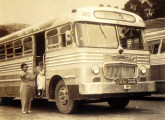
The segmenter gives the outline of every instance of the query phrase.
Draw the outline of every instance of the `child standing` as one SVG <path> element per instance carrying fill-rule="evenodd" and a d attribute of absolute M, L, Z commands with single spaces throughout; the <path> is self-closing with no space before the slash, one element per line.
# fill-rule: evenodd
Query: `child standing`
<path fill-rule="evenodd" d="M 45 71 L 43 66 L 43 62 L 42 61 L 39 63 L 39 67 L 38 65 L 37 68 L 36 67 L 38 75 L 37 76 L 37 84 L 38 94 L 39 96 L 43 96 L 45 89 Z"/>

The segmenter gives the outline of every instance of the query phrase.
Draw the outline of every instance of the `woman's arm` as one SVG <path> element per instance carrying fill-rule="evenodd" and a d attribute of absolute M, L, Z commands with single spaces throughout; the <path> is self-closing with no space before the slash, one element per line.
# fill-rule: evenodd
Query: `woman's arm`
<path fill-rule="evenodd" d="M 45 70 L 44 69 L 38 73 L 41 75 L 44 76 L 45 74 Z"/>
<path fill-rule="evenodd" d="M 20 76 L 20 78 L 25 78 L 27 74 L 28 73 L 22 72 Z"/>

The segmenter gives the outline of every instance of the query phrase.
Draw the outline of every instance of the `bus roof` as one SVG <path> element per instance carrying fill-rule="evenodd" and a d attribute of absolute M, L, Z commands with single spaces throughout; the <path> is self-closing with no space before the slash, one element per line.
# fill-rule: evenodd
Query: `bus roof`
<path fill-rule="evenodd" d="M 152 28 L 156 28 L 165 27 L 165 18 L 156 18 L 158 19 L 153 19 L 147 20 L 145 21 L 146 27 L 147 29 Z"/>
<path fill-rule="evenodd" d="M 145 32 L 144 37 L 146 42 L 149 41 L 159 40 L 163 38 L 165 38 L 165 33 L 164 35 L 165 31 L 165 18 L 158 18 L 156 19 L 152 19 L 145 21 L 146 27 L 145 31 L 144 34 Z"/>
<path fill-rule="evenodd" d="M 131 26 L 140 27 L 145 27 L 145 25 L 142 19 L 137 15 L 133 13 L 119 9 L 115 8 L 107 7 L 85 7 L 81 8 L 75 9 L 71 11 L 70 12 L 55 18 L 55 19 L 50 20 L 36 25 L 32 26 L 16 32 L 8 35 L 4 37 L 0 38 L 0 43 L 2 43 L 12 39 L 18 39 L 18 38 L 27 36 L 33 34 L 50 29 L 57 26 L 71 22 L 71 23 L 79 21 L 97 22 L 104 23 L 114 24 Z"/>

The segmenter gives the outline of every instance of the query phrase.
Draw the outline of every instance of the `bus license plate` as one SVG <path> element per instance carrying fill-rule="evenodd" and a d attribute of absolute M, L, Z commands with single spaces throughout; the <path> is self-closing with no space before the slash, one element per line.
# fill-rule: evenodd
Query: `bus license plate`
<path fill-rule="evenodd" d="M 131 79 L 118 79 L 116 80 L 116 84 L 121 85 L 127 85 L 136 84 L 137 83 L 137 79 L 133 78 Z"/>

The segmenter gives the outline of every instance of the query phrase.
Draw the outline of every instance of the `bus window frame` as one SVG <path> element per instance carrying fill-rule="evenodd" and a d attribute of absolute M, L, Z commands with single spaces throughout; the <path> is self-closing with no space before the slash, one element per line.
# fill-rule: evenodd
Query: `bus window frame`
<path fill-rule="evenodd" d="M 18 39 L 13 42 L 14 46 L 14 56 L 17 57 L 24 55 L 23 54 L 23 44 L 22 39 Z M 21 48 L 22 50 L 22 52 L 20 53 L 16 53 L 16 49 L 18 49 Z M 19 45 L 15 46 L 15 44 L 17 41 L 21 41 L 21 45 Z"/>
<path fill-rule="evenodd" d="M 13 41 L 12 41 L 5 43 L 5 47 L 6 59 L 10 59 L 14 57 L 14 46 Z M 12 49 L 12 53 L 8 54 L 8 50 L 11 49 Z M 8 44 L 12 44 L 12 46 L 8 47 L 7 46 Z M 10 57 L 10 55 L 11 55 L 11 56 Z"/>
<path fill-rule="evenodd" d="M 163 42 L 165 45 L 165 38 L 161 38 L 161 39 L 160 47 L 159 54 L 165 54 L 165 50 L 164 52 L 162 52 Z"/>
<path fill-rule="evenodd" d="M 60 32 L 59 36 L 60 36 L 61 43 L 61 47 L 64 48 L 72 45 L 72 42 L 71 44 L 67 44 L 66 35 L 66 31 L 73 31 L 72 26 L 70 23 L 68 24 L 63 25 L 65 26 L 61 26 L 60 31 L 58 32 Z M 70 29 L 68 30 L 66 30 L 62 32 L 61 30 L 65 27 L 67 26 L 70 26 Z M 64 37 L 64 41 L 63 39 Z M 65 42 L 65 46 L 64 44 Z"/>
<path fill-rule="evenodd" d="M 153 39 L 155 40 L 151 40 L 147 41 L 147 49 L 152 52 L 149 53 L 152 55 L 156 55 L 160 54 L 160 50 L 162 45 L 162 40 L 160 39 Z M 157 42 L 159 42 L 159 46 L 158 51 L 156 54 L 153 54 L 153 50 L 151 51 L 148 46 L 149 44 L 154 45 L 150 43 L 154 43 L 154 41 Z"/>
<path fill-rule="evenodd" d="M 117 31 L 118 39 L 120 47 L 126 50 L 144 50 L 144 46 L 145 48 L 144 44 L 143 31 L 144 28 L 142 27 L 131 26 L 117 25 L 116 23 Z M 120 38 L 119 27 L 123 27 L 132 28 L 136 29 L 135 28 L 140 30 L 140 32 L 141 36 L 139 36 L 138 43 L 139 45 L 140 43 L 140 41 L 143 48 L 139 49 L 141 48 L 135 49 L 127 48 L 123 48 L 120 42 L 121 42 Z M 136 40 L 135 42 L 136 39 L 135 38 L 132 40 L 135 47 L 136 44 Z M 132 38 L 131 37 L 131 39 L 132 39 Z M 132 42 L 131 43 L 132 45 Z M 127 42 L 127 44 L 128 44 L 128 43 Z"/>
<path fill-rule="evenodd" d="M 34 47 L 34 36 L 28 36 L 24 38 L 22 38 L 23 51 L 23 55 L 33 54 L 34 50 L 33 51 Z M 25 50 L 25 45 L 26 44 L 26 45 L 29 44 L 31 43 L 31 45 L 32 43 L 31 48 L 30 50 Z M 24 40 L 28 39 L 26 38 L 31 38 L 31 42 L 29 43 L 30 42 L 26 43 L 24 43 Z M 25 53 L 25 51 L 26 51 L 26 52 Z"/>
<path fill-rule="evenodd" d="M 48 50 L 57 49 L 59 46 L 59 39 L 58 32 L 58 28 L 56 27 L 51 29 L 50 29 L 46 31 L 45 32 L 46 46 L 46 50 Z M 49 44 L 49 38 L 56 37 L 57 36 L 58 41 L 57 39 L 58 42 L 55 44 L 50 44 L 49 46 L 48 42 Z M 55 35 L 48 37 L 47 34 L 51 31 L 55 30 L 56 28 L 57 32 Z M 49 49 L 49 47 L 50 47 L 50 48 Z"/>
<path fill-rule="evenodd" d="M 64 46 L 61 44 L 63 43 L 62 39 L 62 35 L 64 35 L 65 38 L 65 33 L 69 30 L 67 30 L 64 32 L 61 33 L 61 29 L 68 25 L 70 25 L 71 28 L 70 31 L 73 31 L 73 27 L 72 23 L 68 22 L 70 23 L 63 24 L 47 30 L 45 32 L 46 46 L 46 51 L 57 50 L 68 47 L 68 46 L 72 46 L 73 42 L 73 41 L 72 39 L 72 44 L 67 45 L 67 43 L 66 39 L 65 39 L 66 45 Z M 47 37 L 47 33 L 51 31 L 51 30 L 55 30 L 53 29 L 57 29 L 57 34 L 52 36 L 50 37 L 58 36 L 57 39 L 58 37 L 58 43 L 56 44 L 48 45 L 48 38 L 51 38 L 49 37 Z M 72 38 L 73 40 L 73 37 Z"/>
<path fill-rule="evenodd" d="M 4 52 L 3 51 L 5 52 L 1 54 L 1 53 L 0 54 L 0 61 L 7 59 L 6 58 L 6 51 L 5 44 L 0 44 L 0 46 L 3 46 L 3 49 L 0 49 L 0 52 L 1 52 Z"/>

